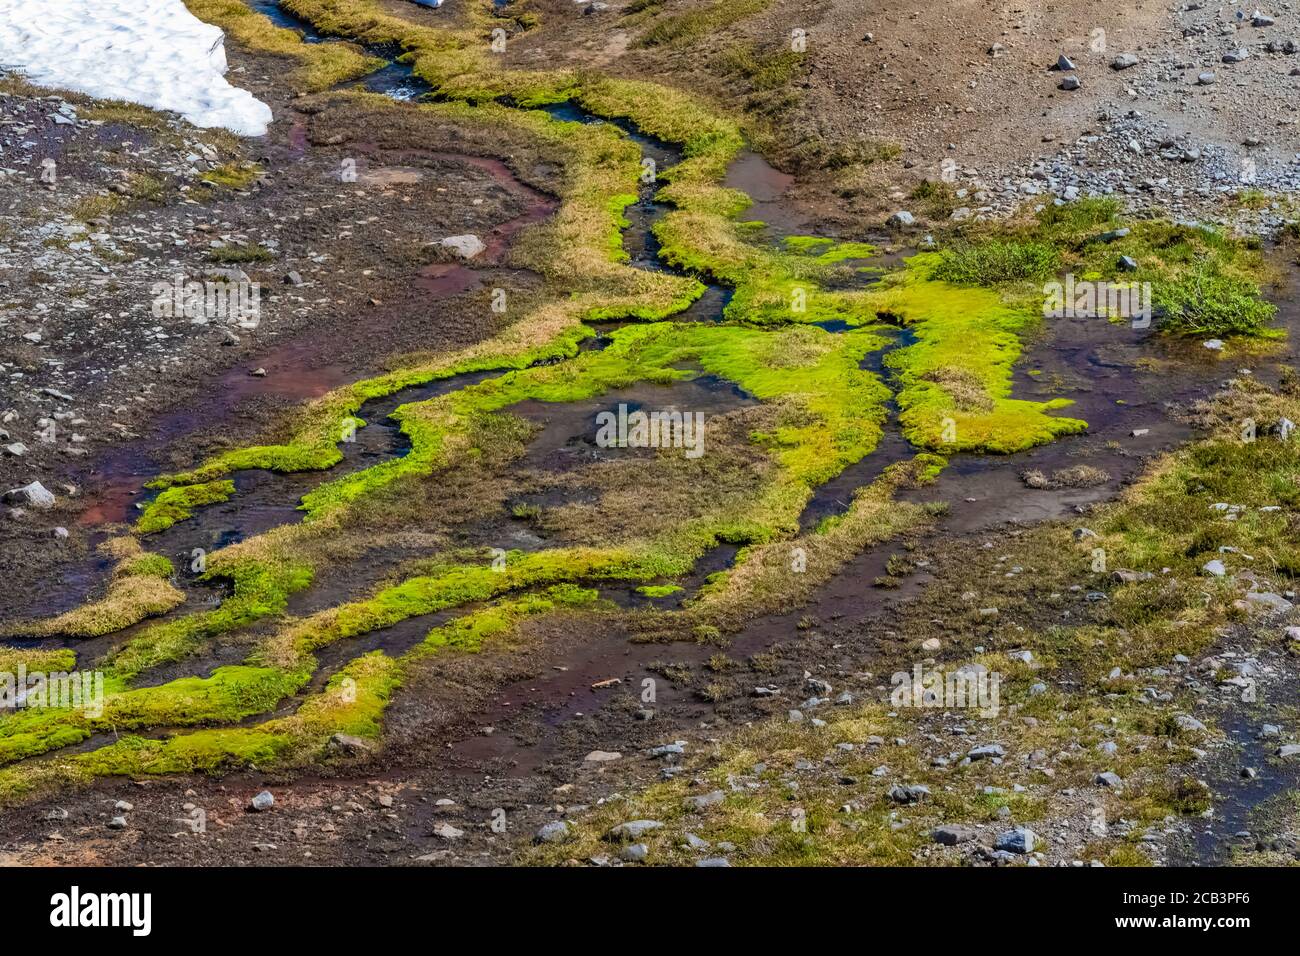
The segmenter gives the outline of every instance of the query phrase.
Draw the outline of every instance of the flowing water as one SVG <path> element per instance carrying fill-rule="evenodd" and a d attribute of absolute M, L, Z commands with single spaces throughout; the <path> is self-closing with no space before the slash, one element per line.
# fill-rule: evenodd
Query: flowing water
<path fill-rule="evenodd" d="M 969 533 L 1002 524 L 1059 518 L 1112 496 L 1141 470 L 1145 460 L 1191 437 L 1176 411 L 1232 373 L 1201 348 L 1157 339 L 1151 332 L 1095 319 L 1053 319 L 1032 337 L 1015 369 L 1014 396 L 1027 399 L 1070 398 L 1075 404 L 1061 413 L 1089 421 L 1089 432 L 1015 455 L 955 455 L 934 486 L 907 493 L 908 499 L 949 501 L 946 530 Z M 230 501 L 200 509 L 194 518 L 144 540 L 148 548 L 175 557 L 195 547 L 215 548 L 303 518 L 297 503 L 318 484 L 408 453 L 410 445 L 391 413 L 403 403 L 425 401 L 474 384 L 500 372 L 480 372 L 431 382 L 365 404 L 358 413 L 368 424 L 340 446 L 343 461 L 327 471 L 293 474 L 247 471 L 232 475 L 238 492 Z M 538 426 L 520 468 L 564 472 L 578 463 L 628 452 L 595 447 L 595 415 L 623 404 L 722 413 L 754 401 L 729 383 L 703 375 L 667 386 L 640 384 L 590 400 L 558 404 L 527 401 L 508 409 Z M 132 506 L 148 499 L 139 485 L 158 471 L 163 449 L 224 415 L 265 383 L 232 369 L 212 392 L 221 398 L 201 411 L 185 407 L 166 417 L 152 436 L 106 454 L 98 470 L 108 489 L 83 518 L 91 526 L 124 519 Z M 763 619 L 745 630 L 732 647 L 732 654 L 753 653 L 789 633 L 804 612 L 828 619 L 864 615 L 924 584 L 921 574 L 900 592 L 882 592 L 863 585 L 883 573 L 889 549 L 873 549 L 859 556 L 814 597 L 812 607 Z M 599 707 L 603 696 L 592 683 L 663 656 L 661 649 L 603 643 L 577 651 L 551 674 L 526 681 L 530 694 L 559 702 L 546 718 L 554 723 Z M 898 430 L 896 405 L 890 403 L 879 448 L 816 490 L 799 520 L 804 531 L 847 509 L 855 492 L 916 451 Z M 745 216 L 765 221 L 771 241 L 810 229 L 809 217 L 784 197 L 794 180 L 746 151 L 731 166 L 724 184 L 742 189 L 756 200 Z M 349 381 L 343 369 L 306 365 L 313 348 L 308 338 L 283 345 L 257 363 L 274 371 L 274 388 L 281 397 L 309 400 Z M 368 556 L 344 575 L 323 573 L 316 586 L 291 598 L 291 613 L 309 613 L 364 592 L 415 554 L 390 551 Z M 419 617 L 322 651 L 315 687 L 355 654 L 375 648 L 401 654 L 452 613 Z M 652 229 L 668 209 L 647 186 L 628 214 L 623 244 L 634 267 L 668 271 Z M 532 551 L 546 546 L 545 538 L 512 524 L 508 508 L 518 505 L 551 505 L 594 497 L 595 491 L 579 487 L 516 498 L 487 527 L 461 530 L 469 540 L 510 541 L 512 546 Z M 737 549 L 727 544 L 705 556 L 672 596 L 650 599 L 629 586 L 601 584 L 600 595 L 624 607 L 678 608 L 713 573 L 731 565 Z M 552 213 L 555 201 L 522 184 L 498 160 L 440 155 L 485 166 L 529 199 L 528 212 L 490 237 L 489 258 L 503 255 L 517 230 Z M 520 774 L 544 761 L 554 743 L 523 743 L 501 736 L 454 743 L 452 756 L 470 761 L 510 751 Z M 59 600 L 45 594 L 33 612 L 51 614 L 75 605 L 104 581 L 108 562 L 92 559 L 68 571 Z M 1081 463 L 1094 464 L 1110 477 L 1097 487 L 1029 491 L 1019 477 L 1027 468 L 1050 472 Z M 406 101 L 429 92 L 405 65 L 391 61 L 358 85 Z M 416 277 L 431 297 L 454 295 L 474 286 L 474 268 L 438 263 Z M 673 321 L 720 322 L 732 290 L 708 281 L 705 293 Z M 681 160 L 680 150 L 617 123 L 661 171 Z M 147 676 L 149 683 L 237 661 L 230 648 Z M 332 42 L 267 0 L 252 0 L 250 5 L 313 42 Z M 902 327 L 887 347 L 867 357 L 862 366 L 890 380 L 886 357 L 915 339 Z M 139 627 L 79 645 L 79 657 L 87 661 L 138 632 Z M 221 600 L 224 586 L 200 587 L 190 579 L 185 612 Z M 588 123 L 605 122 L 568 103 L 546 108 L 557 119 Z M 1279 324 L 1295 333 L 1300 311 L 1288 302 L 1280 311 Z M 583 348 L 601 348 L 619 323 L 604 323 Z M 1266 379 L 1293 356 L 1282 356 L 1254 372 Z M 689 646 L 673 653 L 683 659 L 708 655 L 708 650 Z M 1170 359 L 1159 372 L 1142 370 L 1150 358 Z M 521 691 L 522 685 L 502 688 L 502 701 Z"/>

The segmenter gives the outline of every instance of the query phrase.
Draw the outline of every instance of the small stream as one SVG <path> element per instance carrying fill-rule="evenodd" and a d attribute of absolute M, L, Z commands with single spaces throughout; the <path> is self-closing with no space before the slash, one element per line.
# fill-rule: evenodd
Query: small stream
<path fill-rule="evenodd" d="M 1178 406 L 1207 393 L 1232 373 L 1203 349 L 1095 318 L 1046 321 L 1015 367 L 1014 395 L 1021 399 L 1072 398 L 1076 404 L 1060 413 L 1089 421 L 1089 432 L 1014 455 L 955 455 L 935 485 L 904 494 L 909 500 L 950 502 L 945 530 L 970 533 L 1002 524 L 1056 519 L 1112 496 L 1155 455 L 1188 440 L 1192 432 L 1176 415 Z M 327 471 L 280 474 L 259 470 L 235 472 L 236 495 L 227 502 L 199 509 L 194 518 L 144 540 L 148 548 L 176 558 L 199 546 L 211 550 L 302 519 L 297 503 L 319 484 L 409 453 L 410 445 L 391 415 L 398 406 L 439 397 L 503 373 L 489 370 L 438 380 L 365 403 L 357 416 L 369 423 L 339 445 L 343 461 Z M 594 447 L 594 415 L 623 405 L 723 413 L 754 401 L 730 383 L 702 375 L 668 386 L 639 384 L 580 403 L 524 402 L 507 410 L 540 426 L 519 467 L 564 472 L 570 463 L 629 451 Z M 808 612 L 825 619 L 865 614 L 893 597 L 863 585 L 882 573 L 889 549 L 875 549 L 861 555 L 817 595 L 813 607 L 766 618 L 747 629 L 731 650 L 738 655 L 788 636 L 799 617 Z M 100 473 L 120 478 L 110 494 L 85 516 L 90 525 L 122 519 L 143 478 L 156 473 L 157 452 L 195 430 L 193 414 L 182 409 L 164 419 L 148 441 L 108 453 Z M 527 682 L 561 701 L 552 718 L 597 709 L 603 697 L 590 684 L 663 655 L 652 648 L 629 651 L 622 643 L 566 660 L 563 672 Z M 898 431 L 896 403 L 890 400 L 881 443 L 874 452 L 815 490 L 798 523 L 804 532 L 848 508 L 856 491 L 872 483 L 888 465 L 908 459 L 917 451 Z M 764 220 L 772 234 L 802 233 L 808 218 L 783 197 L 793 180 L 748 151 L 735 160 L 724 181 L 756 199 L 747 216 Z M 323 650 L 314 688 L 359 652 L 377 649 L 400 654 L 461 610 L 414 618 Z M 600 596 L 626 608 L 679 609 L 711 575 L 732 565 L 737 548 L 725 544 L 705 555 L 672 595 L 654 599 L 636 592 L 636 585 L 599 584 Z M 647 186 L 627 212 L 622 244 L 636 268 L 675 271 L 662 260 L 653 227 L 671 207 L 654 200 L 655 186 Z M 396 568 L 405 555 L 366 556 L 367 569 L 333 578 L 291 598 L 291 613 L 305 614 L 360 593 Z M 554 494 L 507 502 L 500 515 L 482 527 L 456 530 L 464 537 L 538 551 L 548 543 L 511 520 L 510 504 L 556 504 Z M 1083 463 L 1094 464 L 1110 476 L 1098 487 L 1029 491 L 1019 477 L 1025 469 L 1055 470 Z M 429 91 L 405 65 L 391 60 L 387 66 L 354 84 L 402 100 L 416 100 Z M 82 601 L 109 572 L 108 562 L 93 558 L 69 571 L 62 584 L 65 607 L 41 606 L 41 613 L 56 613 Z M 672 321 L 720 322 L 732 290 L 706 280 L 705 294 Z M 522 748 L 505 736 L 458 743 L 461 756 L 485 756 L 478 749 L 516 746 L 521 773 L 545 759 L 548 743 Z M 662 171 L 681 160 L 681 152 L 621 122 L 617 124 Z M 149 674 L 149 683 L 238 661 L 230 649 Z M 912 331 L 900 327 L 889 345 L 864 358 L 862 366 L 890 381 L 886 356 L 915 342 Z M 308 42 L 332 42 L 282 10 L 275 0 L 249 0 L 277 24 L 301 31 Z M 458 295 L 468 267 L 456 266 L 424 275 L 431 295 Z M 300 398 L 312 398 L 349 381 L 342 369 L 303 377 Z M 87 661 L 131 637 L 143 624 L 78 646 L 80 658 Z M 187 578 L 189 601 L 176 615 L 220 601 L 226 586 L 199 587 Z M 277 384 L 293 386 L 297 342 L 278 348 Z M 567 102 L 545 108 L 555 119 L 585 123 L 606 122 Z M 226 376 L 235 395 L 222 396 L 227 408 L 256 387 L 240 369 Z M 1300 310 L 1286 303 L 1278 317 L 1296 342 Z M 1153 357 L 1175 360 L 1168 372 L 1141 372 L 1140 360 Z M 604 323 L 583 348 L 601 348 L 619 323 Z M 537 200 L 526 221 L 550 209 Z M 707 649 L 685 649 L 676 656 L 707 655 Z M 497 237 L 498 253 L 508 247 L 509 233 Z M 1258 375 L 1273 378 L 1277 361 Z"/>

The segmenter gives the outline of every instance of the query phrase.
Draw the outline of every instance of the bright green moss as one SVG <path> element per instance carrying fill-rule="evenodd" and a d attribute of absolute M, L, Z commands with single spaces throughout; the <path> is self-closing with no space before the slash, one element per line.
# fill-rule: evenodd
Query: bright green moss
<path fill-rule="evenodd" d="M 667 597 L 685 590 L 680 585 L 670 584 L 663 584 L 661 585 L 644 585 L 636 588 L 637 593 L 650 598 L 658 598 Z"/>
<path fill-rule="evenodd" d="M 227 500 L 234 494 L 235 488 L 232 480 L 219 480 L 201 484 L 169 487 L 160 492 L 148 505 L 137 522 L 135 530 L 140 534 L 148 534 L 163 530 L 191 517 L 195 508 Z"/>
<path fill-rule="evenodd" d="M 306 587 L 313 577 L 312 568 L 302 563 L 280 562 L 266 565 L 253 561 L 223 562 L 218 551 L 204 575 L 210 578 L 230 578 L 233 582 L 235 592 L 214 610 L 194 613 L 148 627 L 109 655 L 105 662 L 113 675 L 128 680 L 155 666 L 184 658 L 207 639 L 239 628 L 269 616 L 283 612 L 289 595 Z"/>

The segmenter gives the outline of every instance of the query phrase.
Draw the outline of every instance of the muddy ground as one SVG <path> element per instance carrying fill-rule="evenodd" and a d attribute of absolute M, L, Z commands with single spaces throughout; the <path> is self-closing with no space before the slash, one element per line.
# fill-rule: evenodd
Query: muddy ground
<path fill-rule="evenodd" d="M 0 518 L 0 621 L 75 605 L 99 583 L 84 567 L 96 534 L 129 517 L 141 479 L 195 462 L 214 449 L 279 437 L 265 429 L 302 400 L 388 367 L 390 356 L 451 348 L 486 338 L 501 320 L 490 311 L 487 292 L 496 286 L 526 295 L 536 278 L 508 265 L 514 232 L 549 212 L 548 169 L 524 148 L 410 113 L 377 117 L 324 96 L 295 101 L 277 83 L 275 62 L 230 49 L 234 79 L 271 105 L 277 119 L 265 140 L 239 143 L 167 120 L 151 131 L 127 120 L 87 120 L 88 102 L 14 87 L 4 96 L 0 144 L 0 336 L 5 443 L 22 442 L 23 454 L 0 454 L 3 487 L 39 480 L 59 496 L 56 509 Z M 0 814 L 0 861 L 35 864 L 494 864 L 509 861 L 539 825 L 665 775 L 648 748 L 679 739 L 706 750 L 730 728 L 785 710 L 810 674 L 867 699 L 878 695 L 881 651 L 917 635 L 916 607 L 956 617 L 976 553 L 1008 554 L 1025 524 L 1050 519 L 1084 520 L 1090 506 L 1114 496 L 1152 457 L 1191 436 L 1185 405 L 1216 388 L 1220 374 L 1197 353 L 1175 356 L 1190 369 L 1174 382 L 1134 374 L 1144 343 L 1064 327 L 1027 362 L 1042 378 L 1019 377 L 1018 395 L 1070 393 L 1093 432 L 1007 461 L 964 460 L 923 496 L 953 503 L 939 532 L 862 554 L 804 608 L 752 623 L 726 649 L 738 663 L 722 693 L 708 692 L 711 646 L 646 643 L 636 614 L 609 613 L 598 632 L 559 616 L 525 625 L 511 648 L 435 661 L 390 707 L 383 753 L 304 776 L 242 772 L 218 779 L 115 780 Z M 790 181 L 780 210 L 847 236 L 864 235 L 946 156 L 954 157 L 973 190 L 986 185 L 988 213 L 1022 194 L 1034 163 L 1058 155 L 1120 104 L 1142 111 L 1153 132 L 1178 112 L 1177 138 L 1202 138 L 1200 125 L 1248 97 L 1266 117 L 1273 101 L 1238 83 L 1181 89 L 1153 74 L 1164 50 L 1182 49 L 1180 19 L 1159 5 L 1139 4 L 1108 29 L 1108 56 L 1085 51 L 1091 29 L 1115 15 L 1101 4 L 1073 4 L 1065 11 L 965 3 L 925 17 L 899 3 L 783 3 L 730 28 L 736 38 L 762 40 L 807 23 L 813 42 L 800 93 L 799 128 L 778 140 L 891 141 L 903 149 L 872 172 L 880 181 L 845 197 L 825 171 Z M 562 54 L 620 72 L 706 81 L 726 98 L 698 50 L 637 50 L 630 29 L 609 29 L 614 10 L 584 16 L 580 5 L 542 4 L 565 25 L 518 40 L 518 64 Z M 264 246 L 273 259 L 236 265 L 263 289 L 261 320 L 255 329 L 212 328 L 152 315 L 152 283 L 209 271 L 214 243 Z M 136 171 L 164 183 L 101 226 L 77 223 L 84 204 Z M 1101 466 L 1109 477 L 1098 487 L 1025 492 L 1020 472 L 1083 463 Z M 466 232 L 489 239 L 487 258 L 467 268 L 432 250 L 430 242 Z M 202 174 L 230 162 L 256 162 L 264 174 L 245 188 L 205 188 Z M 1081 91 L 1064 92 L 1046 67 L 1065 51 L 1090 71 Z M 1274 91 L 1277 55 L 1233 65 L 1264 93 Z M 895 553 L 907 552 L 915 569 L 893 590 L 872 586 Z M 1107 58 L 1130 48 L 1143 56 L 1138 68 L 1114 72 Z M 272 812 L 248 813 L 249 798 L 264 787 L 276 795 Z M 1197 198 L 1191 185 L 1186 208 L 1202 213 L 1220 208 L 1221 195 Z M 1241 132 L 1216 120 L 1213 137 L 1226 150 Z M 107 828 L 120 800 L 131 804 L 126 829 Z M 53 189 L 38 181 L 42 158 L 58 164 Z M 1289 153 L 1295 131 L 1279 126 L 1272 149 Z M 1126 91 L 1142 77 L 1151 83 L 1151 106 Z M 1276 661 L 1276 682 L 1294 680 L 1294 659 Z M 86 243 L 121 259 L 107 273 Z M 357 183 L 340 181 L 343 160 L 356 159 Z M 757 685 L 789 689 L 787 697 L 754 697 Z M 1048 861 L 1070 862 L 1074 845 L 1062 844 Z M 653 704 L 640 697 L 646 678 L 656 680 Z M 622 755 L 609 761 L 587 759 L 595 750 Z M 455 839 L 437 833 L 443 823 L 463 832 Z M 835 510 L 835 487 L 820 504 Z"/>

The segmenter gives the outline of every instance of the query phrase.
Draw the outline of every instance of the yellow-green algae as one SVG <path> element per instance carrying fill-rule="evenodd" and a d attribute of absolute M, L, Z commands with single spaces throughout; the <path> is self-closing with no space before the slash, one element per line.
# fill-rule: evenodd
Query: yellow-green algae
<path fill-rule="evenodd" d="M 115 632 L 153 616 L 166 613 L 184 602 L 184 594 L 170 582 L 175 570 L 171 561 L 164 556 L 145 552 L 133 537 L 123 536 L 105 541 L 98 550 L 115 560 L 115 566 L 104 596 L 49 619 L 12 625 L 0 630 L 0 634 L 19 634 L 29 636 L 45 636 L 54 635 L 78 638 L 91 638 Z"/>
<path fill-rule="evenodd" d="M 164 530 L 176 523 L 193 517 L 193 508 L 228 500 L 236 491 L 232 480 L 218 480 L 202 484 L 173 486 L 164 489 L 148 504 L 136 524 L 135 531 L 140 534 L 148 534 Z"/>

